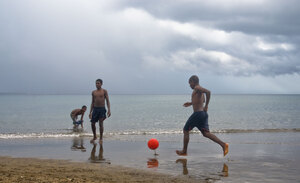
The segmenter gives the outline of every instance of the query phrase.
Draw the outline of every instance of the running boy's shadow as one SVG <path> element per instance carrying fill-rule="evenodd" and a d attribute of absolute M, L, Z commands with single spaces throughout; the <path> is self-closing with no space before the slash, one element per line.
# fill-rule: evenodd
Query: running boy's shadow
<path fill-rule="evenodd" d="M 97 143 L 94 143 L 93 146 L 90 157 L 89 159 L 91 163 L 102 163 L 111 164 L 111 162 L 110 161 L 105 159 L 103 156 L 103 146 L 102 144 L 98 145 L 100 146 L 99 149 L 99 153 L 97 157 L 96 155 L 96 151 Z"/>
<path fill-rule="evenodd" d="M 178 159 L 177 158 L 176 163 L 182 163 L 183 169 L 183 174 L 186 175 L 188 174 L 187 161 L 187 159 Z"/>
<path fill-rule="evenodd" d="M 177 158 L 176 163 L 182 163 L 183 170 L 183 174 L 186 175 L 190 172 L 188 172 L 187 163 L 187 159 L 178 159 Z M 223 166 L 222 172 L 219 172 L 217 175 L 221 177 L 228 177 L 229 173 L 228 175 L 228 168 L 227 164 L 224 163 Z"/>

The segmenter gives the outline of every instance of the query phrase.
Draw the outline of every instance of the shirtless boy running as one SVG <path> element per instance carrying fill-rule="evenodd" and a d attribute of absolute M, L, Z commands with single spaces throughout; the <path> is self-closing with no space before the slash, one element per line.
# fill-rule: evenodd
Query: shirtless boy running
<path fill-rule="evenodd" d="M 96 124 L 99 120 L 99 124 L 100 138 L 99 143 L 102 144 L 103 140 L 103 132 L 104 130 L 103 123 L 106 118 L 106 112 L 108 117 L 110 117 L 111 114 L 110 109 L 110 105 L 109 98 L 107 90 L 103 89 L 102 86 L 103 82 L 101 79 L 97 79 L 96 82 L 96 86 L 97 90 L 94 90 L 92 93 L 92 100 L 90 112 L 89 117 L 91 120 L 91 126 L 93 133 L 93 139 L 90 141 L 93 142 L 97 139 L 96 132 L 96 127 L 95 122 Z M 106 102 L 106 103 L 108 111 L 107 112 L 106 110 L 105 105 L 105 100 Z"/>
<path fill-rule="evenodd" d="M 217 143 L 222 147 L 224 156 L 228 153 L 228 143 L 225 143 L 209 131 L 208 120 L 208 113 L 207 115 L 208 106 L 210 99 L 210 91 L 204 88 L 199 85 L 199 78 L 194 75 L 190 77 L 189 82 L 190 86 L 193 90 L 193 92 L 191 98 L 191 102 L 187 102 L 183 104 L 184 107 L 188 107 L 192 105 L 194 113 L 192 114 L 186 123 L 183 129 L 184 136 L 183 143 L 183 148 L 181 151 L 177 150 L 176 153 L 183 156 L 187 155 L 187 149 L 189 141 L 189 132 L 195 127 L 196 127 L 200 130 L 204 137 L 206 137 Z M 206 95 L 206 99 L 205 106 L 203 106 L 205 99 L 204 94 Z"/>

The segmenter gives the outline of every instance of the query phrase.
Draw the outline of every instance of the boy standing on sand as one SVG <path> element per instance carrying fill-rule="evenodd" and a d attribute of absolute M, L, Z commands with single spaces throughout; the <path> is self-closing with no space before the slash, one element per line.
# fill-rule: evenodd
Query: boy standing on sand
<path fill-rule="evenodd" d="M 82 128 L 83 128 L 83 117 L 85 112 L 87 108 L 84 104 L 81 109 L 74 109 L 70 114 L 70 116 L 73 122 L 74 128 L 77 128 L 79 125 L 80 123 Z M 78 121 L 76 121 L 78 117 L 78 115 L 81 115 L 81 119 Z"/>
<path fill-rule="evenodd" d="M 181 151 L 177 150 L 176 153 L 179 155 L 183 156 L 187 155 L 187 149 L 189 141 L 189 131 L 190 131 L 195 127 L 196 127 L 200 130 L 204 137 L 206 137 L 217 143 L 222 147 L 224 156 L 228 153 L 228 143 L 225 143 L 209 131 L 208 120 L 208 113 L 207 115 L 208 106 L 210 99 L 210 91 L 204 88 L 199 85 L 199 78 L 195 75 L 194 75 L 190 77 L 189 82 L 190 86 L 193 90 L 193 92 L 191 98 L 191 102 L 187 102 L 183 104 L 184 107 L 188 107 L 192 105 L 194 113 L 192 114 L 186 123 L 183 129 L 184 136 L 183 143 L 183 148 Z M 203 93 L 205 93 L 206 97 L 206 100 L 204 108 L 203 106 L 204 101 L 204 97 Z"/>
<path fill-rule="evenodd" d="M 90 141 L 93 142 L 97 139 L 96 132 L 96 127 L 95 122 L 96 124 L 99 120 L 99 124 L 100 138 L 99 143 L 102 144 L 103 140 L 103 130 L 104 132 L 103 122 L 106 118 L 106 114 L 105 101 L 108 109 L 107 114 L 107 115 L 109 118 L 111 114 L 110 111 L 110 105 L 109 98 L 107 90 L 103 89 L 102 86 L 103 82 L 101 79 L 97 79 L 96 82 L 96 86 L 97 90 L 94 90 L 92 93 L 92 100 L 90 112 L 89 117 L 91 120 L 91 126 L 93 133 L 93 139 Z"/>

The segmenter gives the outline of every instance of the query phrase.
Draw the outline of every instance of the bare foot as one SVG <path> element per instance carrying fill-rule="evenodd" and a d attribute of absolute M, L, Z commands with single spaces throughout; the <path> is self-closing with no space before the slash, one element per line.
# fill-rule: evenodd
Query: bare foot
<path fill-rule="evenodd" d="M 90 140 L 90 143 L 94 143 L 94 141 L 98 138 L 94 138 Z"/>
<path fill-rule="evenodd" d="M 229 144 L 227 143 L 225 143 L 225 146 L 223 148 L 223 152 L 224 156 L 226 156 L 229 150 Z"/>
<path fill-rule="evenodd" d="M 182 156 L 187 156 L 187 153 L 183 151 L 176 150 L 177 155 Z"/>
<path fill-rule="evenodd" d="M 101 145 L 103 144 L 103 140 L 100 139 L 99 142 L 100 146 Z"/>

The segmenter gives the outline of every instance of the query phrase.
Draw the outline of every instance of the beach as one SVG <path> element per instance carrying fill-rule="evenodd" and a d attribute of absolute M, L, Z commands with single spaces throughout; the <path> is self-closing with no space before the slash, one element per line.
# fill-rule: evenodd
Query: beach
<path fill-rule="evenodd" d="M 0 0 L 0 183 L 82 183 L 86 182 L 115 183 L 194 183 L 300 183 L 300 19 L 300 0 L 245 0 L 211 0 L 142 1 L 138 0 Z"/>
<path fill-rule="evenodd" d="M 175 151 L 181 149 L 183 138 L 182 129 L 186 121 L 192 112 L 190 108 L 185 108 L 181 105 L 190 99 L 190 95 L 111 95 L 112 111 L 112 116 L 104 121 L 104 140 L 103 145 L 90 143 L 92 136 L 90 124 L 88 117 L 84 117 L 84 129 L 74 130 L 69 114 L 71 110 L 90 101 L 90 96 L 86 95 L 0 95 L 1 104 L 0 109 L 0 130 L 1 182 L 15 182 L 22 181 L 21 177 L 28 179 L 30 174 L 36 183 L 43 180 L 37 180 L 39 176 L 55 172 L 50 180 L 44 179 L 44 182 L 61 182 L 68 181 L 89 182 L 97 181 L 112 182 L 144 182 L 150 180 L 160 182 L 194 182 L 299 182 L 300 162 L 300 122 L 300 95 L 217 95 L 212 97 L 211 103 L 208 114 L 210 131 L 223 141 L 229 143 L 229 154 L 224 158 L 222 148 L 217 144 L 206 138 L 195 128 L 191 133 L 187 156 L 178 156 Z M 147 141 L 152 138 L 156 138 L 160 142 L 156 153 L 147 147 Z M 77 172 L 81 167 L 87 167 L 87 171 Z M 102 172 L 95 176 L 89 172 Z M 105 176 L 100 178 L 96 176 Z"/>
<path fill-rule="evenodd" d="M 182 177 L 176 177 L 168 175 L 134 169 L 130 168 L 126 168 L 119 166 L 108 166 L 106 165 L 98 166 L 98 164 L 84 163 L 79 163 L 71 162 L 64 160 L 45 160 L 29 158 L 20 158 L 0 157 L 0 174 L 1 172 L 0 182 L 25 182 L 23 183 L 32 182 L 91 182 L 89 183 L 96 182 L 144 182 L 148 183 L 153 182 L 172 182 L 176 183 L 191 182 L 195 182 L 197 181 Z"/>

